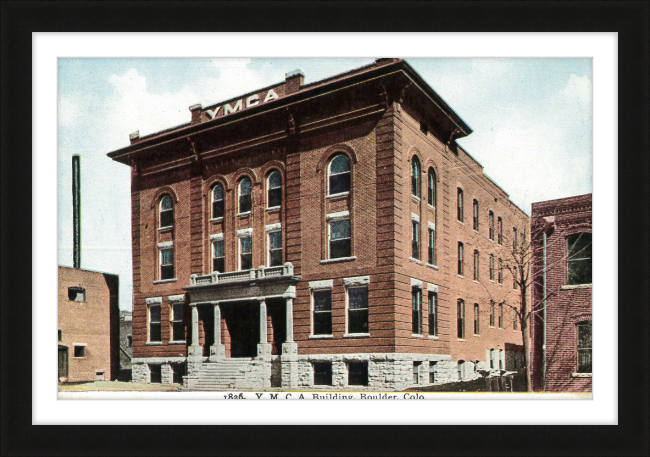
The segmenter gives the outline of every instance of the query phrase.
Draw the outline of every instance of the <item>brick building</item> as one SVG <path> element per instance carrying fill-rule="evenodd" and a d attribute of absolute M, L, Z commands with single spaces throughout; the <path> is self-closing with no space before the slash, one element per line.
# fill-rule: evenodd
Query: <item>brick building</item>
<path fill-rule="evenodd" d="M 112 380 L 117 378 L 119 371 L 119 346 L 118 301 L 119 275 L 81 269 L 58 266 L 58 354 L 59 380 L 70 382 L 104 380 Z"/>
<path fill-rule="evenodd" d="M 534 279 L 533 296 L 533 309 L 543 310 L 546 297 L 546 326 L 544 326 L 543 311 L 531 320 L 532 359 L 531 374 L 534 390 L 553 392 L 592 392 L 591 342 L 592 300 L 592 250 L 591 245 L 592 223 L 592 194 L 561 199 L 533 203 L 531 220 L 533 239 L 533 251 L 532 274 Z M 546 341 L 546 350 L 544 353 L 544 337 Z"/>
<path fill-rule="evenodd" d="M 481 165 L 455 142 L 473 131 L 403 59 L 378 59 L 372 64 L 307 85 L 300 71 L 288 73 L 282 82 L 212 106 L 190 105 L 191 121 L 149 136 L 130 135 L 131 144 L 107 155 L 132 168 L 132 218 L 134 301 L 133 316 L 133 380 L 148 382 L 182 382 L 191 389 L 213 389 L 274 386 L 400 389 L 413 385 L 477 378 L 479 370 L 521 369 L 521 333 L 514 324 L 511 308 L 498 304 L 517 299 L 505 269 L 498 271 L 514 230 L 529 225 L 529 218 L 510 201 L 507 194 L 484 174 Z"/>

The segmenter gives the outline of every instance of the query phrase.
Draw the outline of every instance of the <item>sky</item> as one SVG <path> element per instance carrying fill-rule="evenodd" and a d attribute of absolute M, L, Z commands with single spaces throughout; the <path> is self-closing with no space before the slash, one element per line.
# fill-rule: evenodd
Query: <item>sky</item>
<path fill-rule="evenodd" d="M 132 295 L 130 197 L 130 168 L 109 159 L 105 153 L 129 145 L 128 135 L 138 130 L 141 136 L 190 121 L 189 106 L 200 103 L 205 106 L 284 80 L 285 73 L 300 68 L 308 83 L 373 62 L 374 58 L 308 59 L 233 59 L 213 58 L 126 59 L 58 58 L 58 265 L 72 266 L 72 208 L 71 155 L 81 155 L 81 268 L 120 274 L 120 309 L 131 309 Z M 457 142 L 484 166 L 484 172 L 509 194 L 511 200 L 530 215 L 530 203 L 592 192 L 592 60 L 563 58 L 415 58 L 406 60 L 475 132 Z"/>

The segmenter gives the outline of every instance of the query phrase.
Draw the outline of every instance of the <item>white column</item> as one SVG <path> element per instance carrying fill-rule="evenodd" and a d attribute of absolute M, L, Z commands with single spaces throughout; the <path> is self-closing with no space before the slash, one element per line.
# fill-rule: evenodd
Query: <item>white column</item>
<path fill-rule="evenodd" d="M 268 343 L 267 338 L 267 312 L 266 303 L 263 298 L 260 302 L 260 344 L 264 344 Z"/>
<path fill-rule="evenodd" d="M 286 343 L 293 343 L 293 299 L 289 297 L 286 301 Z"/>
<path fill-rule="evenodd" d="M 214 303 L 214 345 L 218 345 L 222 344 L 221 331 L 221 320 L 220 307 L 218 303 Z"/>
<path fill-rule="evenodd" d="M 199 346 L 199 318 L 198 309 L 196 304 L 190 304 L 191 308 L 192 326 L 192 343 L 191 341 L 192 346 Z"/>

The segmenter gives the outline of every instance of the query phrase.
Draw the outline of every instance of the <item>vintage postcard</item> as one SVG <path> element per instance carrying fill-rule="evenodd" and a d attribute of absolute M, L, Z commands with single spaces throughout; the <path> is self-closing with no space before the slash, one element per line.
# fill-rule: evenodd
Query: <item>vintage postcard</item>
<path fill-rule="evenodd" d="M 592 398 L 592 59 L 586 58 L 58 58 L 58 380 L 59 398 L 98 398 L 111 391 L 177 393 L 214 392 L 214 398 L 427 399 L 440 393 L 483 392 L 491 394 L 566 393 L 572 398 Z"/>

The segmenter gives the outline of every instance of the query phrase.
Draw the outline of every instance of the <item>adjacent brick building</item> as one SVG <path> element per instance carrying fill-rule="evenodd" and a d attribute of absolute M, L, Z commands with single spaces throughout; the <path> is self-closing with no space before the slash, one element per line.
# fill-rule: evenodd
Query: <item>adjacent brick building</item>
<path fill-rule="evenodd" d="M 534 280 L 533 295 L 533 309 L 537 311 L 531 321 L 532 361 L 531 376 L 534 390 L 552 392 L 592 392 L 591 337 L 592 305 L 592 249 L 591 245 L 592 225 L 592 194 L 578 196 L 532 204 L 531 229 L 533 244 L 532 276 Z M 546 326 L 544 326 L 543 312 L 544 304 L 546 309 Z M 546 351 L 544 351 L 544 336 L 546 340 Z"/>
<path fill-rule="evenodd" d="M 59 380 L 70 382 L 104 380 L 112 380 L 117 378 L 119 371 L 119 344 L 118 299 L 119 279 L 118 275 L 82 269 L 58 266 L 58 336 Z"/>
<path fill-rule="evenodd" d="M 194 390 L 274 386 L 400 389 L 413 385 L 477 377 L 479 372 L 522 368 L 521 337 L 509 305 L 518 306 L 505 265 L 515 229 L 530 225 L 528 217 L 510 201 L 508 195 L 484 174 L 481 165 L 455 142 L 473 131 L 404 60 L 378 58 L 373 64 L 306 85 L 301 71 L 288 73 L 282 82 L 212 106 L 192 105 L 189 123 L 143 137 L 132 133 L 130 145 L 107 155 L 132 168 L 133 310 L 133 380 L 148 382 L 181 382 Z"/>

